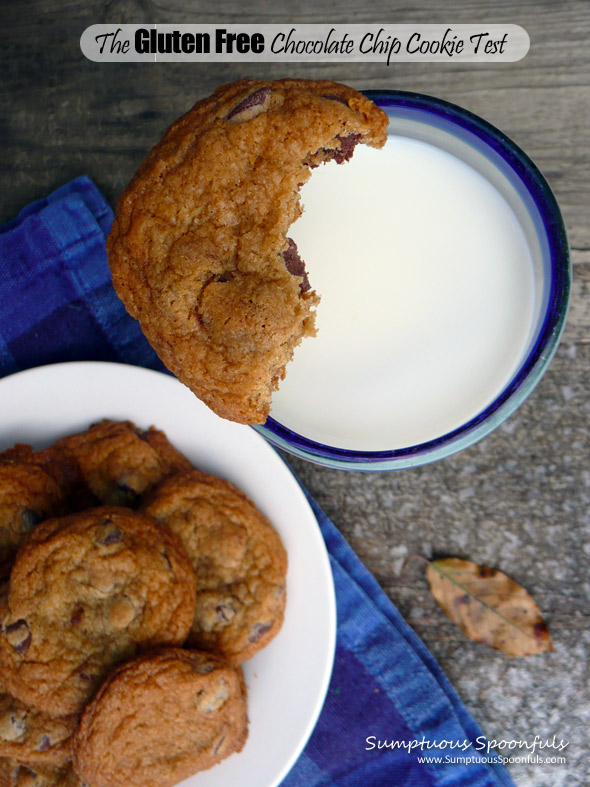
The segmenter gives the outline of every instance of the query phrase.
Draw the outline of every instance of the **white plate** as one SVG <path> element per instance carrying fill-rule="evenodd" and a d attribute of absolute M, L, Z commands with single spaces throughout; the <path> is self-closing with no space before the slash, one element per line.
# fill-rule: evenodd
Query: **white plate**
<path fill-rule="evenodd" d="M 333 665 L 336 624 L 334 590 L 328 556 L 316 519 L 300 487 L 278 454 L 253 429 L 220 419 L 174 378 L 149 370 L 116 364 L 83 362 L 51 365 L 19 373 L 0 381 L 0 450 L 22 441 L 42 449 L 61 436 L 84 429 L 101 418 L 130 419 L 143 427 L 154 425 L 165 431 L 171 442 L 199 468 L 231 480 L 249 496 L 277 528 L 288 552 L 287 602 L 284 626 L 271 644 L 243 666 L 249 693 L 249 738 L 242 752 L 184 782 L 182 786 L 217 787 L 269 787 L 279 784 L 291 768 L 311 734 L 324 701 Z"/>

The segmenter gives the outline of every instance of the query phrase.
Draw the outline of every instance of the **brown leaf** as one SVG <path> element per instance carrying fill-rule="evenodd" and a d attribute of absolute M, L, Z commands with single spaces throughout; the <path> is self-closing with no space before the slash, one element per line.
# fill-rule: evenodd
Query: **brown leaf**
<path fill-rule="evenodd" d="M 512 656 L 527 656 L 554 649 L 546 624 L 535 601 L 523 588 L 500 571 L 457 558 L 449 558 L 428 563 L 427 578 L 433 595 L 450 619 L 459 625 L 468 637 Z"/>

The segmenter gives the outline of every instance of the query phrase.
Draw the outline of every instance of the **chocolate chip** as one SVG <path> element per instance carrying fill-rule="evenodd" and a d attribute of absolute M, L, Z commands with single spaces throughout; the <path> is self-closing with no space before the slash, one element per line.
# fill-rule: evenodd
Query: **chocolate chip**
<path fill-rule="evenodd" d="M 82 619 L 84 611 L 82 607 L 80 607 L 75 610 L 70 619 L 70 625 L 75 626 L 79 625 Z"/>
<path fill-rule="evenodd" d="M 350 135 L 343 137 L 338 134 L 336 138 L 340 141 L 340 150 L 333 150 L 333 159 L 339 164 L 349 160 L 353 153 L 355 147 L 362 135 L 360 134 L 350 134 Z"/>
<path fill-rule="evenodd" d="M 363 135 L 354 133 L 344 136 L 338 135 L 334 138 L 338 141 L 338 147 L 330 148 L 321 147 L 316 151 L 308 154 L 302 163 L 314 170 L 323 162 L 334 160 L 339 164 L 350 159 L 356 145 Z"/>
<path fill-rule="evenodd" d="M 249 639 L 249 643 L 255 643 L 265 634 L 270 630 L 272 626 L 272 622 L 267 624 L 259 623 L 255 624 L 253 628 L 253 632 Z"/>
<path fill-rule="evenodd" d="M 108 532 L 103 534 L 98 540 L 100 543 L 106 546 L 109 546 L 123 541 L 123 536 L 120 530 L 113 526 Z M 107 524 L 112 525 L 111 520 L 105 520 L 103 525 Z"/>
<path fill-rule="evenodd" d="M 45 752 L 49 749 L 51 748 L 51 741 L 48 735 L 43 735 L 42 739 L 37 748 L 38 752 Z"/>
<path fill-rule="evenodd" d="M 296 244 L 291 238 L 287 239 L 288 244 L 287 248 L 281 253 L 288 272 L 297 277 L 302 277 L 300 284 L 300 291 L 305 292 L 311 289 L 305 268 L 305 263 L 300 258 Z"/>
<path fill-rule="evenodd" d="M 43 519 L 42 515 L 34 509 L 26 508 L 21 513 L 20 533 L 27 533 L 34 529 Z"/>
<path fill-rule="evenodd" d="M 218 616 L 221 621 L 227 622 L 231 620 L 234 616 L 236 612 L 234 608 L 227 604 L 221 604 L 216 607 L 216 611 Z"/>
<path fill-rule="evenodd" d="M 256 107 L 260 107 L 260 110 L 256 114 L 262 111 L 271 94 L 271 89 L 265 87 L 257 90 L 250 94 L 232 109 L 227 116 L 227 120 L 234 118 L 238 115 Z"/>
<path fill-rule="evenodd" d="M 348 102 L 345 98 L 338 96 L 330 94 L 320 96 L 325 99 L 339 102 L 347 106 L 348 106 Z"/>
<path fill-rule="evenodd" d="M 93 680 L 93 677 L 85 672 L 80 672 L 79 675 L 80 679 L 86 682 L 89 682 Z"/>
<path fill-rule="evenodd" d="M 24 619 L 20 619 L 13 623 L 6 626 L 5 629 L 5 634 L 10 644 L 17 653 L 25 653 L 29 648 L 31 641 L 31 634 L 28 625 Z"/>
<path fill-rule="evenodd" d="M 198 674 L 208 674 L 213 671 L 214 665 L 208 662 L 203 663 L 193 663 L 193 670 Z"/>

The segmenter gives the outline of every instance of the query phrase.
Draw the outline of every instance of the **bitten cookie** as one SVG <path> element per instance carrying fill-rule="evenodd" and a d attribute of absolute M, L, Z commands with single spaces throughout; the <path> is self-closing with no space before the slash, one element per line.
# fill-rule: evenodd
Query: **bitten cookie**
<path fill-rule="evenodd" d="M 0 579 L 5 578 L 8 574 L 17 549 L 28 533 L 44 519 L 67 512 L 69 495 L 75 482 L 75 468 L 63 457 L 50 450 L 36 452 L 28 445 L 19 444 L 0 454 Z"/>
<path fill-rule="evenodd" d="M 79 719 L 77 715 L 53 717 L 21 702 L 0 687 L 0 757 L 12 758 L 21 762 L 40 765 L 49 764 L 63 765 L 71 759 L 71 751 L 72 737 L 77 728 Z"/>
<path fill-rule="evenodd" d="M 192 561 L 196 578 L 197 590 L 194 618 L 188 642 L 198 648 L 219 651 L 234 664 L 242 663 L 268 644 L 281 628 L 285 609 L 287 556 L 279 535 L 266 518 L 242 492 L 225 480 L 195 470 L 169 478 L 154 489 L 141 510 L 168 527 L 178 536 Z"/>
<path fill-rule="evenodd" d="M 66 437 L 56 443 L 54 448 L 78 464 L 82 477 L 100 504 L 133 506 L 140 495 L 150 487 L 175 472 L 191 469 L 191 463 L 170 444 L 163 432 L 153 428 L 142 430 L 129 421 L 117 422 L 106 419 L 90 427 L 87 431 Z"/>
<path fill-rule="evenodd" d="M 246 687 L 240 668 L 233 668 L 217 656 L 194 651 L 167 649 L 153 655 L 148 654 L 117 669 L 106 681 L 84 711 L 76 738 L 74 766 L 81 779 L 94 787 L 168 787 L 201 770 L 211 767 L 229 755 L 242 749 L 247 737 Z"/>
<path fill-rule="evenodd" d="M 289 227 L 302 212 L 298 191 L 316 165 L 332 159 L 339 163 L 349 159 L 357 142 L 381 148 L 387 137 L 388 116 L 366 97 L 351 88 L 331 82 L 284 79 L 276 82 L 244 80 L 223 86 L 174 123 L 148 157 L 122 195 L 107 244 L 113 282 L 128 311 L 139 320 L 144 333 L 167 367 L 217 414 L 242 423 L 263 423 L 270 411 L 271 396 L 302 337 L 314 335 L 314 308 L 320 300 L 310 285 L 295 244 L 288 236 Z"/>
<path fill-rule="evenodd" d="M 174 535 L 147 517 L 124 508 L 101 507 L 59 519 L 48 520 L 37 527 L 19 552 L 12 570 L 7 601 L 0 606 L 0 673 L 11 694 L 47 713 L 63 715 L 79 712 L 110 669 L 119 662 L 134 656 L 138 647 L 165 644 L 182 644 L 191 626 L 195 597 L 195 582 L 191 562 Z"/>

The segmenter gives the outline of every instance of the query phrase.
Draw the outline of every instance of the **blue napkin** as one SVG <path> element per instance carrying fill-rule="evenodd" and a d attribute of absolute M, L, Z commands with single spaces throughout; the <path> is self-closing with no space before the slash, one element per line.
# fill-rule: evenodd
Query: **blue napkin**
<path fill-rule="evenodd" d="M 316 787 L 332 785 L 343 787 L 491 787 L 513 783 L 493 751 L 488 756 L 485 738 L 436 662 L 344 540 L 336 528 L 308 495 L 328 547 L 336 589 L 338 626 L 335 666 L 325 705 L 306 748 L 284 782 L 282 787 Z M 31 367 L 60 361 L 95 360 L 122 362 L 163 370 L 161 363 L 145 339 L 137 323 L 128 316 L 112 287 L 105 253 L 105 238 L 114 217 L 104 198 L 88 178 L 80 177 L 24 210 L 0 230 L 0 377 Z"/>

